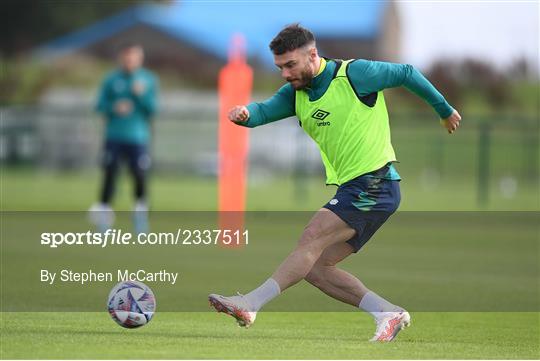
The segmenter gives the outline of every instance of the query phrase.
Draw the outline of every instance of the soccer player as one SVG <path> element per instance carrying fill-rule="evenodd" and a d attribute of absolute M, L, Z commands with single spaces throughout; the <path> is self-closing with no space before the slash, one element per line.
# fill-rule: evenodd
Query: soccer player
<path fill-rule="evenodd" d="M 125 161 L 129 167 L 130 173 L 133 177 L 135 202 L 133 217 L 135 232 L 139 233 L 147 231 L 148 225 L 147 214 L 148 210 L 146 188 L 146 175 L 150 165 L 150 158 L 147 147 L 150 140 L 151 130 L 150 122 L 156 111 L 156 100 L 158 88 L 158 81 L 155 75 L 142 67 L 144 56 L 143 48 L 135 43 L 129 43 L 120 48 L 118 57 L 120 68 L 107 75 L 102 84 L 96 107 L 97 111 L 102 114 L 106 122 L 103 161 L 104 176 L 99 203 L 93 205 L 90 209 L 90 217 L 100 231 L 104 231 L 112 227 L 114 220 L 114 214 L 111 207 L 115 183 L 121 161 Z"/>
<path fill-rule="evenodd" d="M 254 127 L 296 115 L 302 128 L 318 145 L 326 171 L 327 183 L 339 186 L 336 195 L 314 215 L 305 229 L 296 247 L 276 270 L 269 279 L 248 294 L 229 297 L 213 294 L 209 296 L 210 303 L 219 312 L 224 312 L 234 317 L 241 326 L 248 327 L 255 321 L 256 313 L 268 302 L 290 287 L 304 279 L 331 297 L 368 312 L 374 317 L 377 325 L 375 334 L 371 341 L 390 341 L 411 322 L 409 313 L 368 289 L 359 279 L 335 265 L 361 248 L 396 210 L 400 202 L 399 175 L 393 163 L 396 159 L 390 140 L 389 122 L 383 89 L 404 86 L 430 104 L 440 117 L 445 128 L 451 134 L 458 128 L 461 118 L 459 114 L 420 72 L 410 65 L 371 61 L 359 59 L 345 61 L 321 58 L 318 54 L 314 35 L 308 30 L 294 23 L 284 29 L 269 43 L 276 65 L 287 82 L 274 96 L 263 102 L 234 107 L 229 113 L 229 119 L 238 125 Z"/>

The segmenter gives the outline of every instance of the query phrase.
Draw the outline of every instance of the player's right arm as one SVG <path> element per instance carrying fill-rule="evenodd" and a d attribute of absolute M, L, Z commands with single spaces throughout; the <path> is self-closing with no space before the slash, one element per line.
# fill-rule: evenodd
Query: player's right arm
<path fill-rule="evenodd" d="M 286 84 L 280 88 L 277 93 L 270 98 L 262 102 L 255 102 L 251 103 L 246 106 L 242 105 L 235 106 L 229 111 L 228 116 L 229 120 L 239 125 L 249 127 L 251 128 L 266 124 L 295 115 L 295 94 L 294 89 L 288 84 Z"/>
<path fill-rule="evenodd" d="M 114 104 L 110 95 L 111 91 L 111 75 L 108 75 L 103 81 L 100 88 L 95 109 L 100 113 L 107 119 L 114 115 Z"/>

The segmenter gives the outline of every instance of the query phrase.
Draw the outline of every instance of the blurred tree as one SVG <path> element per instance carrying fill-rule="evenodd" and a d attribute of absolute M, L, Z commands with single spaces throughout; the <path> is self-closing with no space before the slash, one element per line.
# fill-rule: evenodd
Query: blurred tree
<path fill-rule="evenodd" d="M 111 1 L 95 0 L 86 1 L 68 0 L 3 0 L 2 4 L 3 18 L 1 24 L 2 41 L 0 48 L 0 55 L 10 57 L 46 41 L 92 23 L 141 2 L 140 0 L 115 0 Z M 157 2 L 167 2 L 162 0 L 153 0 Z"/>
<path fill-rule="evenodd" d="M 525 57 L 519 58 L 510 65 L 507 72 L 510 77 L 514 80 L 523 81 L 529 80 L 529 79 L 533 78 L 533 73 L 532 69 L 533 67 Z"/>
<path fill-rule="evenodd" d="M 427 72 L 427 76 L 446 97 L 458 108 L 463 104 L 465 98 L 474 93 L 479 94 L 488 107 L 494 111 L 498 111 L 507 106 L 512 100 L 512 95 L 510 84 L 513 80 L 505 73 L 498 70 L 488 62 L 476 59 L 467 59 L 460 61 L 454 61 L 442 60 L 435 62 Z"/>
<path fill-rule="evenodd" d="M 431 66 L 427 73 L 427 77 L 448 100 L 458 109 L 462 109 L 462 95 L 463 95 L 458 82 L 456 64 L 449 61 L 438 61 Z"/>
<path fill-rule="evenodd" d="M 495 110 L 499 110 L 505 107 L 511 100 L 511 93 L 507 78 L 503 73 L 499 72 L 489 63 L 474 59 L 466 59 L 460 64 L 462 80 L 465 86 L 472 89 L 476 89 L 483 93 L 489 105 Z"/>

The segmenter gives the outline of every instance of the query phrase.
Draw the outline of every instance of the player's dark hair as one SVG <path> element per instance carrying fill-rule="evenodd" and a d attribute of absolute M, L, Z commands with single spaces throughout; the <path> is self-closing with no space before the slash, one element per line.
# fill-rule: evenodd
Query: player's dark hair
<path fill-rule="evenodd" d="M 278 55 L 301 48 L 310 43 L 315 42 L 315 38 L 312 32 L 309 30 L 300 26 L 298 23 L 295 23 L 287 26 L 278 33 L 275 37 L 270 43 L 269 46 L 273 54 Z"/>
<path fill-rule="evenodd" d="M 123 52 L 125 50 L 137 47 L 142 47 L 140 43 L 133 41 L 126 41 L 121 43 L 120 43 L 117 48 L 118 53 L 119 52 Z"/>

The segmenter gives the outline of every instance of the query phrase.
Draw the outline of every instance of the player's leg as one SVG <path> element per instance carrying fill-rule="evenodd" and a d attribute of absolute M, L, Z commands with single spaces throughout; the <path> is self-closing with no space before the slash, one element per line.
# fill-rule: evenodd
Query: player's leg
<path fill-rule="evenodd" d="M 335 264 L 345 257 L 349 251 L 358 252 L 395 211 L 398 207 L 401 199 L 398 181 L 375 177 L 360 177 L 339 188 L 333 200 L 324 206 L 336 213 L 356 231 L 355 235 L 346 242 L 352 248 L 334 249 L 330 248 L 325 251 L 306 279 L 315 284 L 324 292 L 337 299 L 352 305 L 370 313 L 374 318 L 377 325 L 377 330 L 373 341 L 391 341 L 399 331 L 410 323 L 410 316 L 404 309 L 391 303 L 368 289 L 355 277 L 335 267 Z"/>
<path fill-rule="evenodd" d="M 128 160 L 129 169 L 132 176 L 133 182 L 134 197 L 137 202 L 146 203 L 147 193 L 147 173 L 150 167 L 151 160 L 145 145 L 131 144 L 126 146 L 126 149 L 125 153 Z"/>
<path fill-rule="evenodd" d="M 336 267 L 336 265 L 355 251 L 354 247 L 348 243 L 340 243 L 328 247 L 317 261 L 310 272 L 305 279 L 310 283 L 318 288 L 326 294 L 333 298 L 361 309 L 371 314 L 377 325 L 377 329 L 372 341 L 389 341 L 393 339 L 401 329 L 407 326 L 410 322 L 410 316 L 404 309 L 391 303 L 370 290 L 357 278 L 351 274 L 343 270 Z"/>
<path fill-rule="evenodd" d="M 118 172 L 120 151 L 118 143 L 108 141 L 105 145 L 102 162 L 103 175 L 100 193 L 100 202 L 93 205 L 92 206 L 89 211 L 90 221 L 95 224 L 99 231 L 103 232 L 111 228 L 114 222 L 114 213 L 111 207 L 111 202 L 114 195 L 116 179 Z"/>
<path fill-rule="evenodd" d="M 110 205 L 115 191 L 116 180 L 118 172 L 119 165 L 120 151 L 120 145 L 113 142 L 107 142 L 105 146 L 105 150 L 103 158 L 103 179 L 100 198 L 101 204 Z"/>
<path fill-rule="evenodd" d="M 355 231 L 336 215 L 327 209 L 323 208 L 317 212 L 306 227 L 296 247 L 268 280 L 256 289 L 245 295 L 229 297 L 213 294 L 208 297 L 212 306 L 220 312 L 224 312 L 236 318 L 240 326 L 250 326 L 255 319 L 257 311 L 265 304 L 277 296 L 284 290 L 304 279 L 324 250 L 330 245 L 344 242 L 354 235 Z"/>
<path fill-rule="evenodd" d="M 306 277 L 305 280 L 329 296 L 335 299 L 356 307 L 358 306 L 363 296 L 369 291 L 360 280 L 351 274 L 343 270 L 336 267 L 336 265 L 350 255 L 354 253 L 354 249 L 349 243 L 343 242 L 328 247 L 314 265 Z"/>
<path fill-rule="evenodd" d="M 145 145 L 133 145 L 127 145 L 126 154 L 128 158 L 129 169 L 133 179 L 135 204 L 134 208 L 133 217 L 134 229 L 136 233 L 148 232 L 148 216 L 147 193 L 147 173 L 150 166 L 150 158 Z"/>
<path fill-rule="evenodd" d="M 367 307 L 367 312 L 372 312 L 375 317 L 379 317 L 381 312 L 391 312 L 403 310 L 402 308 L 394 305 L 376 295 L 369 289 L 356 277 L 348 272 L 336 267 L 337 264 L 354 252 L 354 248 L 348 243 L 344 242 L 330 246 L 322 254 L 306 277 L 306 281 L 318 288 L 326 294 L 338 300 L 356 307 Z M 377 299 L 370 300 L 370 298 L 375 298 L 375 295 Z M 361 304 L 364 299 L 365 305 Z M 374 304 L 372 307 L 367 303 Z"/>
<path fill-rule="evenodd" d="M 274 273 L 272 277 L 278 284 L 282 291 L 304 279 L 307 275 L 326 248 L 334 244 L 343 243 L 352 237 L 357 232 L 330 210 L 322 207 L 314 216 L 306 227 L 296 247 Z"/>

